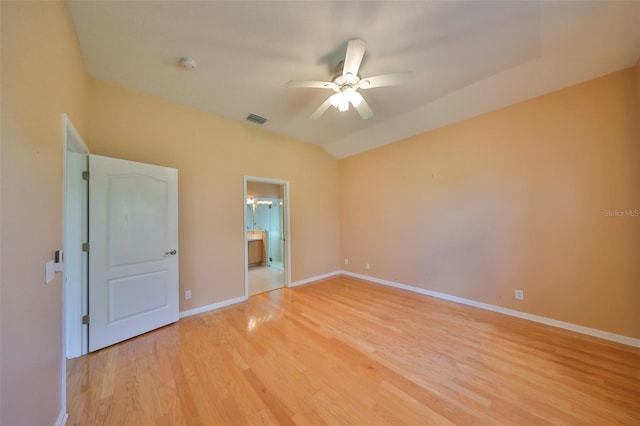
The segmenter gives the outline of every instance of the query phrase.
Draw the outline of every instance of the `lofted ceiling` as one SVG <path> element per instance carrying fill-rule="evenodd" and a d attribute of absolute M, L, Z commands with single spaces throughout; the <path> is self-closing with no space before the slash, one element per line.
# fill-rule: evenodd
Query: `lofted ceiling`
<path fill-rule="evenodd" d="M 499 1 L 260 1 L 68 1 L 89 73 L 93 77 L 254 126 L 245 119 L 251 112 L 269 119 L 261 128 L 321 146 L 338 159 L 635 65 L 640 56 L 640 2 L 584 1 L 577 2 Z M 412 70 L 415 79 L 407 85 L 371 89 L 361 92 L 375 113 L 369 120 L 362 120 L 354 108 L 342 113 L 331 107 L 318 121 L 308 118 L 333 92 L 329 90 L 286 87 L 287 80 L 331 80 L 340 61 L 344 58 L 347 42 L 358 37 L 368 44 L 360 70 L 361 77 Z M 179 57 L 193 57 L 199 66 L 195 72 L 185 71 L 178 66 Z"/>

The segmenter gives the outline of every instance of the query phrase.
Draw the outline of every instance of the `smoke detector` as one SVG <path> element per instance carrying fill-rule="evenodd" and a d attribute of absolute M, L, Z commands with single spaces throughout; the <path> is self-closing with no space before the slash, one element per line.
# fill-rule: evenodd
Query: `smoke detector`
<path fill-rule="evenodd" d="M 188 57 L 181 57 L 179 61 L 179 66 L 183 69 L 188 71 L 192 71 L 196 70 L 197 66 L 197 65 L 196 61 L 192 58 Z"/>

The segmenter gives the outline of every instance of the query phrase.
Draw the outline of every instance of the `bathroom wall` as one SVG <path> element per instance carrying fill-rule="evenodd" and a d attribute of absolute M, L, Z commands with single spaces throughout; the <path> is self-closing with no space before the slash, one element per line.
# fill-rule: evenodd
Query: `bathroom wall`
<path fill-rule="evenodd" d="M 260 198 L 260 201 L 267 201 L 272 203 L 271 205 L 259 204 L 255 206 L 255 230 L 266 230 L 266 239 L 265 243 L 267 248 L 267 264 L 270 265 L 270 261 L 279 262 L 283 262 L 282 231 L 282 214 L 283 206 L 280 198 Z"/>

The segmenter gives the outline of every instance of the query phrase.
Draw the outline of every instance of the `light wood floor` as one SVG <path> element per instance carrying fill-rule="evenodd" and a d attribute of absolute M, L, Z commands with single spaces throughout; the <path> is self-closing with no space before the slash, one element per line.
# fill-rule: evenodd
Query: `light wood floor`
<path fill-rule="evenodd" d="M 492 424 L 525 425 L 539 424 L 598 425 L 640 424 L 640 350 L 490 312 L 345 277 L 339 277 L 292 289 L 282 289 L 252 297 L 247 302 L 181 320 L 176 324 L 68 362 L 68 425 L 218 425 L 289 424 L 312 425 L 401 425 Z"/>

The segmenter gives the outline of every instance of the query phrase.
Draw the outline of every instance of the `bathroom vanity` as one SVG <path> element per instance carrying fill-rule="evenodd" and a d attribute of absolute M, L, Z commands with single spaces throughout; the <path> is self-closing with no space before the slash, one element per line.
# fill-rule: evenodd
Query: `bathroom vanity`
<path fill-rule="evenodd" d="M 266 264 L 266 251 L 267 231 L 249 231 L 247 236 L 248 250 L 248 266 L 258 266 Z"/>
<path fill-rule="evenodd" d="M 264 253 L 263 242 L 261 239 L 257 239 L 253 240 L 248 240 L 248 266 L 259 266 L 264 262 L 264 258 L 263 253 Z"/>

